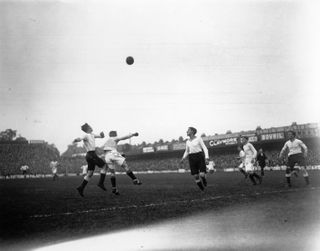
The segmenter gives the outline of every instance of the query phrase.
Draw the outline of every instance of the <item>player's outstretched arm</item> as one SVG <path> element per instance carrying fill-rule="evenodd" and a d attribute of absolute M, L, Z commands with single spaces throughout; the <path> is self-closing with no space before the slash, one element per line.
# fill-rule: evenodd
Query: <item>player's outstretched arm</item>
<path fill-rule="evenodd" d="M 73 140 L 73 143 L 76 143 L 81 142 L 82 139 L 81 138 L 77 138 Z"/>
<path fill-rule="evenodd" d="M 131 133 L 127 135 L 120 137 L 117 138 L 116 141 L 119 141 L 128 139 L 135 136 L 139 136 L 139 133 L 135 132 L 137 133 Z"/>
<path fill-rule="evenodd" d="M 104 138 L 105 137 L 104 132 L 100 132 L 100 134 L 95 134 L 94 137 L 97 138 Z"/>

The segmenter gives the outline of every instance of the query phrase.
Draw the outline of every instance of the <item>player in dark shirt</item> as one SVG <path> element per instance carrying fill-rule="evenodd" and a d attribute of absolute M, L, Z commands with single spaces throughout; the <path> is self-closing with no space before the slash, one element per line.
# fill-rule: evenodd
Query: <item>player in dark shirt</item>
<path fill-rule="evenodd" d="M 266 153 L 264 153 L 262 148 L 260 148 L 258 152 L 257 157 L 256 156 L 257 163 L 261 170 L 261 176 L 264 176 L 264 169 L 268 160 L 267 156 L 264 154 Z"/>

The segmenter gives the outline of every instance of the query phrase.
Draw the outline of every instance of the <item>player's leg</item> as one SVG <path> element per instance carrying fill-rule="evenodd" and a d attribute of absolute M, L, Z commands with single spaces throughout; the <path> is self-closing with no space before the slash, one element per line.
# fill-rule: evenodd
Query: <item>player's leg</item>
<path fill-rule="evenodd" d="M 291 168 L 289 167 L 286 168 L 286 173 L 285 174 L 286 180 L 288 187 L 291 187 L 292 186 L 291 181 Z"/>
<path fill-rule="evenodd" d="M 99 187 L 103 190 L 105 191 L 107 190 L 104 185 L 104 183 L 108 167 L 107 169 L 107 165 L 105 165 L 101 168 L 100 172 L 100 176 L 99 181 L 97 185 Z"/>
<path fill-rule="evenodd" d="M 123 159 L 121 166 L 123 168 L 126 170 L 126 174 L 132 179 L 133 183 L 133 184 L 137 185 L 141 185 L 142 183 L 140 181 L 130 169 L 126 161 L 124 160 Z"/>
<path fill-rule="evenodd" d="M 301 154 L 299 157 L 298 165 L 301 167 L 303 175 L 306 185 L 309 185 L 310 184 L 308 170 L 307 172 L 307 168 L 304 156 Z"/>
<path fill-rule="evenodd" d="M 101 168 L 100 172 L 100 176 L 99 181 L 97 185 L 99 187 L 103 190 L 106 191 L 106 189 L 104 185 L 104 181 L 105 181 L 106 174 L 108 167 L 105 161 L 101 158 L 96 155 L 96 153 L 94 153 L 94 161 L 95 165 L 96 165 L 100 168 Z"/>
<path fill-rule="evenodd" d="M 88 171 L 83 180 L 82 184 L 78 187 L 77 188 L 78 191 L 81 196 L 84 197 L 84 194 L 83 193 L 86 186 L 92 177 L 94 172 L 94 168 L 93 166 L 93 170 L 89 170 L 89 169 L 88 167 Z"/>
<path fill-rule="evenodd" d="M 245 168 L 245 172 L 248 173 L 249 178 L 253 185 L 256 185 L 257 184 L 255 179 L 254 178 L 254 168 L 252 163 L 252 159 L 248 158 L 249 159 L 246 159 L 244 164 Z"/>
<path fill-rule="evenodd" d="M 189 163 L 191 175 L 194 177 L 196 183 L 202 192 L 204 190 L 204 186 L 200 177 L 199 174 L 200 169 L 199 162 L 197 159 L 197 156 L 193 154 L 190 154 L 189 157 Z"/>
<path fill-rule="evenodd" d="M 244 175 L 245 179 L 249 176 L 248 175 L 244 169 L 244 165 L 245 164 L 241 163 L 238 168 L 240 172 Z"/>
<path fill-rule="evenodd" d="M 291 170 L 291 174 L 292 174 L 296 177 L 298 177 L 299 168 L 295 166 L 295 168 L 294 166 Z"/>
<path fill-rule="evenodd" d="M 253 176 L 258 182 L 260 185 L 262 182 L 262 176 L 258 175 L 256 171 L 257 167 L 253 164 L 252 165 L 253 173 L 252 174 Z"/>
<path fill-rule="evenodd" d="M 204 172 L 200 172 L 200 175 L 199 175 L 204 186 L 205 188 L 207 186 L 206 173 Z"/>
<path fill-rule="evenodd" d="M 257 185 L 255 178 L 254 180 L 253 172 L 251 171 L 247 171 L 249 178 L 253 185 Z"/>
<path fill-rule="evenodd" d="M 242 168 L 241 168 L 239 168 L 239 170 L 245 177 L 246 179 L 248 175 Z"/>
<path fill-rule="evenodd" d="M 57 178 L 57 174 L 55 170 L 53 173 L 53 180 L 55 181 Z"/>
<path fill-rule="evenodd" d="M 286 174 L 285 174 L 288 187 L 291 187 L 292 186 L 291 181 L 291 175 L 296 172 L 292 172 L 294 171 L 294 167 L 297 161 L 296 156 L 297 155 L 292 155 L 288 156 L 288 161 L 286 170 Z"/>
<path fill-rule="evenodd" d="M 206 169 L 205 158 L 203 157 L 202 156 L 199 160 L 200 164 L 199 162 L 200 168 L 199 167 L 200 173 L 200 178 L 205 188 L 207 186 L 206 173 Z"/>
<path fill-rule="evenodd" d="M 193 175 L 196 183 L 200 189 L 201 190 L 203 191 L 204 190 L 204 186 L 201 179 L 199 174 L 195 174 Z"/>
<path fill-rule="evenodd" d="M 258 175 L 255 171 L 254 173 L 253 171 L 252 176 L 257 179 L 259 184 L 263 183 L 262 182 L 262 176 Z"/>
<path fill-rule="evenodd" d="M 305 180 L 306 185 L 309 185 L 310 184 L 308 170 L 307 172 L 307 167 L 305 166 L 303 166 L 302 169 L 303 176 Z"/>
<path fill-rule="evenodd" d="M 300 167 L 302 163 L 303 165 L 303 162 L 301 158 L 303 158 L 303 156 L 299 154 L 295 154 L 290 156 L 289 155 L 290 161 L 289 165 L 291 169 L 291 174 L 292 174 L 296 177 L 298 177 L 299 168 L 295 165 L 300 165 Z"/>
<path fill-rule="evenodd" d="M 260 166 L 261 170 L 260 169 L 261 176 L 264 176 L 264 170 L 265 166 L 263 165 Z"/>
<path fill-rule="evenodd" d="M 119 195 L 119 192 L 116 185 L 116 182 L 115 169 L 113 165 L 109 165 L 110 175 L 111 173 L 110 179 L 112 187 L 112 193 L 116 194 L 114 195 Z"/>
<path fill-rule="evenodd" d="M 83 197 L 84 195 L 83 193 L 86 186 L 90 180 L 93 175 L 95 167 L 95 162 L 93 157 L 93 153 L 92 152 L 88 152 L 86 156 L 86 160 L 88 165 L 88 169 L 87 173 L 84 177 L 82 184 L 78 187 L 77 188 L 78 191 L 81 196 Z"/>

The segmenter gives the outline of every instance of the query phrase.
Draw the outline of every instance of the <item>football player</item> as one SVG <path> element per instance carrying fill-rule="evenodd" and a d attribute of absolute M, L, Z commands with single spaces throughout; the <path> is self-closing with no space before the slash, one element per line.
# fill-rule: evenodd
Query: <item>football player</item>
<path fill-rule="evenodd" d="M 241 137 L 243 146 L 243 150 L 245 154 L 244 161 L 245 172 L 248 173 L 250 179 L 254 186 L 255 185 L 257 184 L 255 179 L 255 177 L 258 181 L 260 185 L 262 181 L 262 179 L 259 175 L 255 173 L 255 169 L 254 165 L 257 154 L 257 152 L 253 145 L 250 142 L 249 144 L 248 138 L 247 136 L 243 136 Z"/>
<path fill-rule="evenodd" d="M 189 127 L 187 131 L 187 136 L 189 136 L 189 138 L 186 143 L 186 149 L 182 158 L 180 161 L 181 165 L 188 156 L 191 175 L 195 176 L 194 177 L 195 181 L 202 192 L 207 185 L 206 174 L 206 167 L 209 163 L 209 157 L 208 150 L 203 141 L 201 137 L 196 137 L 197 129 L 193 127 Z"/>
<path fill-rule="evenodd" d="M 87 174 L 88 169 L 88 165 L 82 165 L 80 168 L 82 171 L 81 175 L 84 176 Z"/>
<path fill-rule="evenodd" d="M 288 133 L 289 140 L 285 143 L 279 155 L 279 158 L 282 159 L 285 151 L 288 150 L 288 159 L 286 171 L 286 178 L 288 187 L 291 187 L 291 175 L 292 173 L 296 174 L 296 170 L 294 168 L 296 164 L 300 166 L 302 168 L 303 174 L 306 184 L 307 185 L 309 185 L 309 176 L 306 167 L 305 159 L 307 155 L 308 150 L 306 145 L 300 140 L 296 138 L 296 134 L 295 132 L 290 130 Z"/>
<path fill-rule="evenodd" d="M 111 178 L 112 191 L 115 195 L 119 195 L 119 192 L 116 185 L 115 168 L 117 167 L 121 167 L 125 169 L 126 173 L 132 180 L 134 185 L 139 185 L 143 184 L 140 181 L 130 169 L 126 161 L 124 156 L 120 154 L 117 150 L 117 146 L 119 141 L 128 139 L 135 136 L 137 136 L 140 134 L 136 133 L 130 134 L 125 136 L 119 137 L 118 136 L 116 131 L 110 131 L 109 133 L 109 137 L 108 139 L 103 146 L 104 151 L 105 155 L 105 163 L 106 161 L 108 167 L 101 168 L 101 172 L 100 170 L 101 175 L 106 175 L 107 169 L 108 168 L 111 174 L 110 180 Z"/>
<path fill-rule="evenodd" d="M 56 180 L 58 177 L 57 173 L 58 165 L 58 161 L 52 160 L 49 165 L 51 169 L 53 176 L 53 180 Z"/>
<path fill-rule="evenodd" d="M 102 160 L 104 159 L 99 158 L 96 153 L 95 138 L 104 138 L 104 133 L 102 132 L 98 135 L 93 133 L 93 131 L 90 125 L 86 123 L 85 124 L 81 126 L 82 131 L 86 133 L 83 137 L 79 138 L 77 138 L 72 142 L 75 143 L 83 141 L 84 148 L 85 148 L 87 152 L 86 155 L 86 159 L 88 166 L 88 170 L 86 175 L 85 175 L 82 183 L 77 189 L 80 195 L 80 196 L 84 197 L 84 190 L 88 182 L 89 182 L 93 175 L 96 164 L 99 168 L 106 168 L 106 163 Z M 105 178 L 105 174 L 100 176 L 100 181 L 99 179 L 98 187 L 99 187 L 105 191 L 106 191 L 106 189 L 103 184 Z"/>
<path fill-rule="evenodd" d="M 243 146 L 241 145 L 240 144 L 237 148 L 239 152 L 239 157 L 237 157 L 240 163 L 240 165 L 238 167 L 239 171 L 245 176 L 246 179 L 248 176 L 247 172 L 246 174 L 244 163 L 245 163 L 245 152 L 243 150 Z"/>
<path fill-rule="evenodd" d="M 260 148 L 258 153 L 257 156 L 257 164 L 260 168 L 261 172 L 261 176 L 264 176 L 264 169 L 268 160 L 268 159 L 265 153 L 264 153 L 262 148 Z"/>
<path fill-rule="evenodd" d="M 22 176 L 23 174 L 24 178 L 26 178 L 28 170 L 29 170 L 29 166 L 28 165 L 25 165 L 21 166 L 20 170 L 22 171 Z"/>

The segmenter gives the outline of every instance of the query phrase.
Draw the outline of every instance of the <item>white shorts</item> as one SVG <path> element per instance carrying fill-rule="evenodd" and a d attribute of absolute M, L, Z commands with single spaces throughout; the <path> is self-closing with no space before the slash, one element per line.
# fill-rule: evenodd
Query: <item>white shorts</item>
<path fill-rule="evenodd" d="M 243 169 L 244 167 L 244 163 L 241 163 L 238 167 L 238 168 Z"/>
<path fill-rule="evenodd" d="M 55 174 L 57 173 L 57 169 L 52 169 L 52 173 Z"/>
<path fill-rule="evenodd" d="M 107 164 L 110 169 L 115 169 L 116 166 L 120 166 L 124 163 L 125 159 L 119 152 L 113 151 L 107 151 L 105 155 L 105 160 Z"/>
<path fill-rule="evenodd" d="M 245 171 L 248 172 L 253 172 L 255 170 L 254 166 L 252 162 L 252 161 L 251 157 L 250 159 L 246 159 L 244 164 L 245 168 Z"/>

